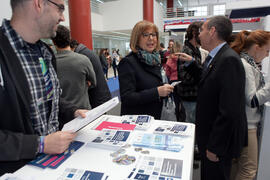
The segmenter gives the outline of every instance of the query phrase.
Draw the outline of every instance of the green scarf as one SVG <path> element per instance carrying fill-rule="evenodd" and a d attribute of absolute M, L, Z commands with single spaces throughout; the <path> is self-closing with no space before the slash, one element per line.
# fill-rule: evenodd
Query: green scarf
<path fill-rule="evenodd" d="M 160 65 L 161 61 L 160 58 L 160 54 L 156 51 L 155 50 L 151 53 L 148 52 L 141 49 L 139 49 L 137 55 L 138 53 L 139 58 L 141 61 L 142 62 L 148 65 L 153 66 Z"/>

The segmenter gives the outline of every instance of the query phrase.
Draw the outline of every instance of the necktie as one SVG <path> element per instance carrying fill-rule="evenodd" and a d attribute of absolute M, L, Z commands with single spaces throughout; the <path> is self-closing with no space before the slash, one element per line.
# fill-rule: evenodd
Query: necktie
<path fill-rule="evenodd" d="M 202 73 L 204 74 L 206 72 L 209 62 L 210 61 L 212 57 L 209 55 L 208 55 L 205 60 L 204 63 L 203 68 L 203 72 Z"/>
<path fill-rule="evenodd" d="M 209 55 L 208 55 L 205 60 L 203 68 L 204 71 L 207 69 L 209 61 L 210 61 L 212 57 Z"/>

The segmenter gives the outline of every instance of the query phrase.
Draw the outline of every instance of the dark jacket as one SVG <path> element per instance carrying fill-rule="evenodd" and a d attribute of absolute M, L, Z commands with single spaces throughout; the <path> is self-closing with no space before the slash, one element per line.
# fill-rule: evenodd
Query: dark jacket
<path fill-rule="evenodd" d="M 137 54 L 132 52 L 121 60 L 119 64 L 119 79 L 121 100 L 122 104 L 121 105 L 121 115 L 130 114 L 144 114 L 153 116 L 156 119 L 160 119 L 162 106 L 162 101 L 159 97 L 157 87 L 163 85 L 161 75 L 160 66 L 150 66 L 141 62 L 138 58 Z"/>
<path fill-rule="evenodd" d="M 185 69 L 185 62 L 183 61 L 178 61 L 177 69 L 178 73 L 178 80 L 183 81 L 178 85 L 177 86 L 177 94 L 180 96 L 183 101 L 187 101 L 196 102 L 197 97 L 198 85 L 193 77 L 189 75 Z M 185 45 L 183 47 L 183 52 L 193 57 L 196 62 L 200 65 L 201 65 L 201 56 L 199 48 L 193 46 L 190 42 L 186 40 L 185 43 Z"/>
<path fill-rule="evenodd" d="M 104 56 L 103 54 L 99 56 L 102 68 L 104 69 L 102 70 L 108 70 L 108 63 L 106 58 L 105 55 Z"/>
<path fill-rule="evenodd" d="M 196 111 L 196 136 L 200 152 L 204 153 L 206 149 L 214 153 L 219 157 L 234 158 L 239 156 L 243 147 L 247 145 L 247 120 L 245 110 L 245 72 L 241 61 L 238 55 L 226 44 L 219 51 L 209 65 L 206 73 L 202 74 L 201 67 L 195 62 L 190 65 L 187 70 L 199 81 L 199 86 Z"/>
<path fill-rule="evenodd" d="M 75 50 L 75 52 L 82 54 L 88 57 L 92 64 L 96 75 L 96 87 L 88 90 L 89 100 L 92 107 L 93 108 L 94 108 L 102 104 L 111 99 L 111 95 L 106 81 L 104 75 L 100 61 L 99 57 L 92 51 L 82 44 L 79 44 Z"/>
<path fill-rule="evenodd" d="M 14 171 L 21 167 L 30 160 L 35 159 L 38 145 L 38 135 L 35 134 L 30 119 L 30 102 L 31 96 L 26 77 L 23 69 L 7 38 L 0 29 L 0 67 L 4 83 L 4 86 L 0 86 L 0 135 L 0 176 L 5 173 Z M 72 119 L 76 108 L 66 102 L 61 102 L 64 104 L 60 106 L 60 113 L 64 123 Z M 53 64 L 55 68 L 55 57 L 53 57 Z"/>

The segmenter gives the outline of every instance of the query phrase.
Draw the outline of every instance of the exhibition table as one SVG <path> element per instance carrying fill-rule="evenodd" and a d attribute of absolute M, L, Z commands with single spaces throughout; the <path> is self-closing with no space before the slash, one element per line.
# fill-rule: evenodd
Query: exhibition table
<path fill-rule="evenodd" d="M 125 154 L 135 157 L 135 161 L 129 165 L 125 165 L 113 162 L 114 157 L 110 155 L 116 150 L 93 147 L 87 142 L 92 141 L 101 131 L 93 130 L 103 121 L 120 122 L 121 117 L 119 116 L 103 115 L 77 132 L 77 136 L 75 140 L 84 142 L 85 143 L 81 148 L 76 151 L 64 162 L 56 169 L 47 168 L 43 169 L 32 165 L 26 165 L 13 174 L 20 178 L 32 180 L 36 179 L 40 180 L 65 179 L 72 179 L 71 175 L 70 177 L 63 175 L 67 170 L 86 170 L 103 173 L 108 176 L 107 180 L 121 180 L 130 179 L 127 177 L 131 177 L 131 173 L 135 168 L 139 166 L 138 162 L 144 158 L 153 159 L 157 158 L 169 160 L 181 161 L 181 166 L 180 178 L 178 177 L 170 176 L 170 172 L 173 173 L 173 167 L 168 166 L 164 173 L 168 175 L 165 179 L 169 179 L 173 180 L 177 179 L 186 180 L 192 180 L 194 139 L 195 129 L 195 125 L 191 123 L 174 122 L 157 120 L 153 120 L 150 127 L 146 130 L 135 130 L 131 132 L 129 141 L 130 147 L 125 147 Z M 139 148 L 132 145 L 132 140 L 140 134 L 145 133 L 153 134 L 154 130 L 162 123 L 177 124 L 187 125 L 188 136 L 181 136 L 181 143 L 183 147 L 180 152 L 176 152 L 143 147 L 141 152 Z M 136 179 L 155 179 L 154 177 L 144 176 L 139 177 L 137 174 Z M 145 171 L 149 170 L 149 164 L 145 164 Z M 157 167 L 154 171 L 161 171 Z M 159 180 L 164 178 L 155 178 Z"/>

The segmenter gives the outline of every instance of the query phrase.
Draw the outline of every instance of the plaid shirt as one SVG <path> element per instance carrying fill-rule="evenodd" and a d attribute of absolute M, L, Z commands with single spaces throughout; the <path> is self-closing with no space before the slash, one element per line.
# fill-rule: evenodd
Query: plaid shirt
<path fill-rule="evenodd" d="M 7 37 L 21 64 L 26 76 L 31 95 L 30 110 L 30 118 L 32 122 L 34 130 L 38 135 L 43 136 L 47 135 L 58 130 L 58 124 L 59 126 L 58 117 L 59 109 L 60 87 L 55 70 L 54 69 L 51 62 L 53 56 L 42 41 L 38 41 L 35 45 L 40 48 L 38 53 L 36 49 L 31 48 L 29 44 L 23 40 L 21 36 L 12 28 L 9 21 L 3 20 L 2 26 L 2 30 Z M 53 87 L 53 96 L 49 99 L 47 99 L 47 94 L 45 81 L 39 59 L 39 54 L 42 55 L 46 65 L 49 70 L 50 77 Z"/>

